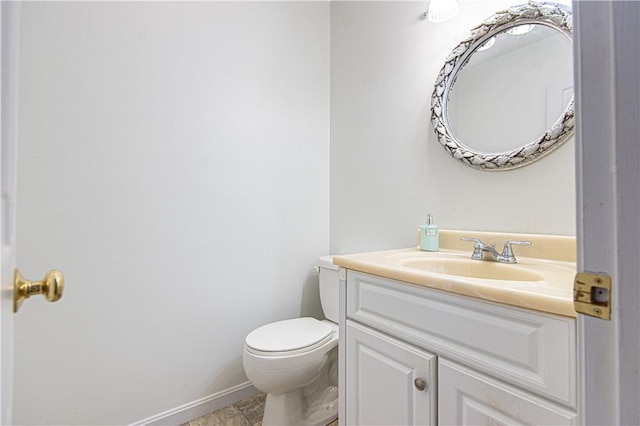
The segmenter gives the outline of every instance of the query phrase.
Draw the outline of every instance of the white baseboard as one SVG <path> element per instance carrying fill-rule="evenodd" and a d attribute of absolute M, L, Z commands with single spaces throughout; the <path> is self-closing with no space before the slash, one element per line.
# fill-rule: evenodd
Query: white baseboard
<path fill-rule="evenodd" d="M 182 405 L 131 424 L 130 426 L 142 426 L 181 425 L 195 419 L 259 393 L 259 391 L 252 386 L 250 382 L 246 382 L 225 390 L 191 402 Z"/>

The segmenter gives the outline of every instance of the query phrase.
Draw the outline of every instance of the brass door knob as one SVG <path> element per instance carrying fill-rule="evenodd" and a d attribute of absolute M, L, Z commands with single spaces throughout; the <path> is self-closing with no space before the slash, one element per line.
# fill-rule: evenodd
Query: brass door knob
<path fill-rule="evenodd" d="M 42 281 L 33 281 L 25 280 L 17 268 L 14 272 L 14 313 L 17 312 L 23 301 L 33 295 L 42 294 L 48 302 L 54 302 L 58 300 L 62 297 L 64 286 L 64 279 L 62 273 L 57 270 L 49 270 Z"/>
<path fill-rule="evenodd" d="M 417 390 L 420 391 L 424 391 L 426 388 L 426 383 L 424 379 L 420 378 L 416 378 L 414 381 L 414 384 Z"/>

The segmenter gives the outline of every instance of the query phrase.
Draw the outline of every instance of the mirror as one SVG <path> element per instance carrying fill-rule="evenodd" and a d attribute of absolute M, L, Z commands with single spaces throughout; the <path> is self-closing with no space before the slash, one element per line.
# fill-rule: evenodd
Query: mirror
<path fill-rule="evenodd" d="M 432 122 L 439 142 L 454 158 L 471 167 L 484 170 L 507 170 L 526 165 L 553 151 L 572 136 L 574 129 L 571 24 L 571 13 L 566 6 L 553 3 L 537 3 L 529 2 L 497 13 L 473 29 L 467 37 L 451 52 L 437 78 L 432 99 Z"/>

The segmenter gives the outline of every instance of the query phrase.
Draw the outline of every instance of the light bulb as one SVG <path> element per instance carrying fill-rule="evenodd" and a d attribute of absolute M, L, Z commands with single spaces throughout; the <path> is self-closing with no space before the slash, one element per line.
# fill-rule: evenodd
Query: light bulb
<path fill-rule="evenodd" d="M 428 20 L 432 22 L 442 22 L 452 18 L 459 11 L 459 6 L 457 0 L 431 0 L 429 4 L 428 10 L 426 14 Z"/>

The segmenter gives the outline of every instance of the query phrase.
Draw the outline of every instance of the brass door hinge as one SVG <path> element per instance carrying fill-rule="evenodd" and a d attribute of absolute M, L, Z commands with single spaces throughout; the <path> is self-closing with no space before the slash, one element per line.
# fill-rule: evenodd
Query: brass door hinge
<path fill-rule="evenodd" d="M 579 313 L 596 317 L 606 320 L 610 320 L 611 316 L 611 279 L 608 275 L 585 272 L 581 272 L 576 275 L 574 282 L 574 308 Z"/>

